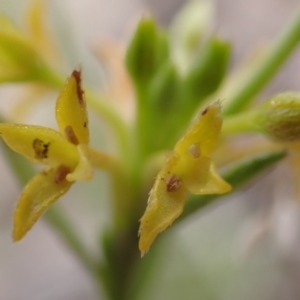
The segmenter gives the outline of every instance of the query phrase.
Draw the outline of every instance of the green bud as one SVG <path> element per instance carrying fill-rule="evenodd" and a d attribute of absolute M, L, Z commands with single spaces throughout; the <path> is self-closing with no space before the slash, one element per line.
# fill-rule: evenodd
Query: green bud
<path fill-rule="evenodd" d="M 171 25 L 170 32 L 170 36 L 172 48 L 172 52 L 176 65 L 183 74 L 185 74 L 200 48 L 209 33 L 213 23 L 214 15 L 214 5 L 213 1 L 207 0 L 197 0 L 195 1 L 186 1 L 186 2 L 175 17 Z"/>
<path fill-rule="evenodd" d="M 285 92 L 275 96 L 265 103 L 259 111 L 256 122 L 262 132 L 274 139 L 283 142 L 292 142 L 300 140 L 300 93 L 294 92 Z"/>
<path fill-rule="evenodd" d="M 186 83 L 187 93 L 192 96 L 192 98 L 196 99 L 198 105 L 200 100 L 204 99 L 211 94 L 216 91 L 225 75 L 227 68 L 230 56 L 230 48 L 229 44 L 218 39 L 214 37 L 209 43 L 203 53 L 200 53 L 189 73 L 186 79 Z"/>
<path fill-rule="evenodd" d="M 141 20 L 138 26 L 131 42 L 128 48 L 126 56 L 126 62 L 127 68 L 130 74 L 134 80 L 138 83 L 144 83 L 149 81 L 157 70 L 163 59 L 167 56 L 168 48 L 166 36 L 160 33 L 157 28 L 154 20 L 150 18 L 146 18 Z"/>

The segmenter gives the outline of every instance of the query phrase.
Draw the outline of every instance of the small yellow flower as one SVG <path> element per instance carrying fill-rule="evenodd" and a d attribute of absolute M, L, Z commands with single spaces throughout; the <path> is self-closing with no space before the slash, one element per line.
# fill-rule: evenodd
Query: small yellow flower
<path fill-rule="evenodd" d="M 93 175 L 89 154 L 95 151 L 88 148 L 89 138 L 89 132 L 86 105 L 83 95 L 83 91 L 81 87 L 81 72 L 75 70 L 68 79 L 56 103 L 56 117 L 59 127 L 59 132 L 52 129 L 39 126 L 35 126 L 16 124 L 0 123 L 0 134 L 3 139 L 11 149 L 23 155 L 33 162 L 48 165 L 45 169 L 31 180 L 27 185 L 21 195 L 15 209 L 14 216 L 13 240 L 17 241 L 23 238 L 46 209 L 61 196 L 68 191 L 74 181 L 86 180 L 90 180 Z"/>
<path fill-rule="evenodd" d="M 222 124 L 221 111 L 220 103 L 217 102 L 204 109 L 199 116 L 175 146 L 173 153 L 167 160 L 163 168 L 158 175 L 150 194 L 147 208 L 141 220 L 139 232 L 140 237 L 139 244 L 139 248 L 142 254 L 146 253 L 158 234 L 167 228 L 182 212 L 189 192 L 196 195 L 205 194 L 220 194 L 225 193 L 231 190 L 231 186 L 218 175 L 216 168 L 210 157 L 217 143 Z"/>

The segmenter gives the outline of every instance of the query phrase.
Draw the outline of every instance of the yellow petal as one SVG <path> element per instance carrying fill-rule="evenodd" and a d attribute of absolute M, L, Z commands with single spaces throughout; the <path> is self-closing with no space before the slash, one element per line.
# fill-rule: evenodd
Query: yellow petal
<path fill-rule="evenodd" d="M 182 183 L 187 189 L 190 193 L 199 195 L 204 194 L 220 194 L 228 192 L 231 190 L 231 186 L 220 177 L 213 163 L 210 158 L 201 156 L 195 157 L 191 154 L 187 154 L 179 157 L 177 164 L 173 167 L 171 172 L 176 174 L 182 179 Z"/>
<path fill-rule="evenodd" d="M 79 160 L 73 172 L 68 174 L 67 176 L 67 180 L 71 182 L 74 181 L 82 181 L 91 180 L 93 177 L 93 169 L 90 162 L 88 146 L 81 144 L 77 146 L 77 148 L 79 156 Z"/>
<path fill-rule="evenodd" d="M 14 214 L 14 220 L 13 239 L 17 241 L 21 240 L 30 229 L 49 206 L 61 196 L 68 191 L 72 184 L 66 180 L 66 176 L 70 170 L 67 166 L 62 165 L 57 168 L 49 170 L 45 170 L 37 175 L 27 184 L 18 201 Z"/>
<path fill-rule="evenodd" d="M 48 29 L 46 19 L 46 14 L 50 8 L 46 5 L 50 3 L 48 3 L 44 0 L 34 0 L 30 1 L 27 12 L 25 21 L 26 21 L 30 36 L 32 40 L 39 52 L 46 56 L 48 62 L 52 64 L 52 66 L 54 62 L 57 66 L 57 57 L 58 59 L 57 50 L 54 46 L 55 42 L 51 33 Z"/>
<path fill-rule="evenodd" d="M 17 124 L 0 123 L 0 135 L 9 147 L 13 150 L 23 155 L 34 162 L 56 166 L 62 164 L 66 165 L 72 168 L 78 163 L 78 153 L 76 147 L 68 142 L 63 135 L 56 131 L 49 128 L 38 126 L 33 126 Z"/>
<path fill-rule="evenodd" d="M 182 184 L 181 179 L 178 175 L 171 173 L 172 166 L 177 163 L 177 156 L 172 156 L 167 162 L 164 169 L 158 174 L 153 188 L 150 194 L 146 211 L 140 221 L 140 226 L 139 233 L 140 237 L 139 244 L 139 248 L 143 256 L 147 252 L 157 235 L 171 225 L 174 220 L 181 214 L 187 198 L 187 191 Z"/>
<path fill-rule="evenodd" d="M 88 120 L 86 108 L 86 104 L 85 100 L 83 96 L 84 92 L 81 86 L 81 71 L 74 70 L 72 74 L 68 79 L 57 101 L 56 108 L 56 118 L 59 125 L 60 130 L 66 137 L 69 141 L 75 145 L 82 144 L 89 144 L 89 137 Z"/>
<path fill-rule="evenodd" d="M 201 171 L 199 172 L 199 169 L 193 171 L 195 176 L 198 172 L 201 173 L 199 177 L 196 176 L 192 177 L 192 176 L 187 180 L 183 182 L 190 193 L 198 195 L 207 194 L 222 194 L 231 191 L 231 185 L 221 178 L 216 169 L 214 163 L 210 162 L 209 167 L 209 168 L 205 174 Z"/>
<path fill-rule="evenodd" d="M 168 160 L 156 179 L 154 186 L 150 194 L 148 205 L 141 221 L 139 233 L 140 235 L 139 247 L 142 254 L 146 253 L 156 237 L 160 232 L 164 230 L 181 214 L 187 198 L 187 193 L 201 194 L 224 193 L 230 191 L 231 187 L 218 174 L 214 165 L 211 160 L 210 155 L 216 146 L 222 123 L 220 102 L 216 102 L 205 109 L 190 127 L 182 138 L 175 146 L 174 152 Z"/>
<path fill-rule="evenodd" d="M 216 102 L 202 111 L 194 122 L 189 128 L 184 136 L 179 140 L 174 149 L 178 155 L 185 155 L 190 152 L 194 150 L 196 157 L 197 155 L 196 150 L 200 156 L 210 157 L 212 153 L 216 146 L 221 128 L 222 124 L 221 111 L 221 107 L 220 102 Z"/>

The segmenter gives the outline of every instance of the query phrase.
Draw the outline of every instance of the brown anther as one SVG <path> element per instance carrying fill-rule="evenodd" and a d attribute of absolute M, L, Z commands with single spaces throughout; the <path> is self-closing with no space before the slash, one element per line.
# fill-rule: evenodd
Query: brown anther
<path fill-rule="evenodd" d="M 166 188 L 167 192 L 176 192 L 180 187 L 182 182 L 180 178 L 177 175 L 173 174 L 168 177 L 165 182 L 166 184 Z"/>
<path fill-rule="evenodd" d="M 72 127 L 72 125 L 71 127 L 70 125 L 65 128 L 65 133 L 66 137 L 70 143 L 75 144 L 73 145 L 78 145 L 79 143 L 79 141 Z"/>
<path fill-rule="evenodd" d="M 63 182 L 66 178 L 66 177 L 70 172 L 70 168 L 66 166 L 62 165 L 58 167 L 55 174 L 54 178 L 54 182 L 57 184 L 59 184 Z"/>

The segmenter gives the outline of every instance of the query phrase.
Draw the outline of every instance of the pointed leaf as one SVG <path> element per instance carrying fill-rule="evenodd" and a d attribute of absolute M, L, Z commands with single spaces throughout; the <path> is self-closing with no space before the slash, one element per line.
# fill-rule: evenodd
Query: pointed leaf
<path fill-rule="evenodd" d="M 34 177 L 26 186 L 20 197 L 14 212 L 14 220 L 13 239 L 17 241 L 21 240 L 24 236 L 31 228 L 48 207 L 61 196 L 68 191 L 72 184 L 66 180 L 66 176 L 70 170 L 68 167 L 61 165 L 57 169 L 45 170 Z"/>
<path fill-rule="evenodd" d="M 86 108 L 86 103 L 84 97 L 83 98 L 84 92 L 81 86 L 81 71 L 74 70 L 72 74 L 68 79 L 57 101 L 56 108 L 56 117 L 61 133 L 65 134 L 68 141 L 75 145 L 82 144 L 89 144 L 89 135 L 88 120 Z"/>
<path fill-rule="evenodd" d="M 75 146 L 68 142 L 63 135 L 56 131 L 49 128 L 39 126 L 35 126 L 16 124 L 0 123 L 0 135 L 9 147 L 13 150 L 23 155 L 33 162 L 51 165 L 58 165 L 63 164 L 73 168 L 78 163 L 78 154 Z"/>

